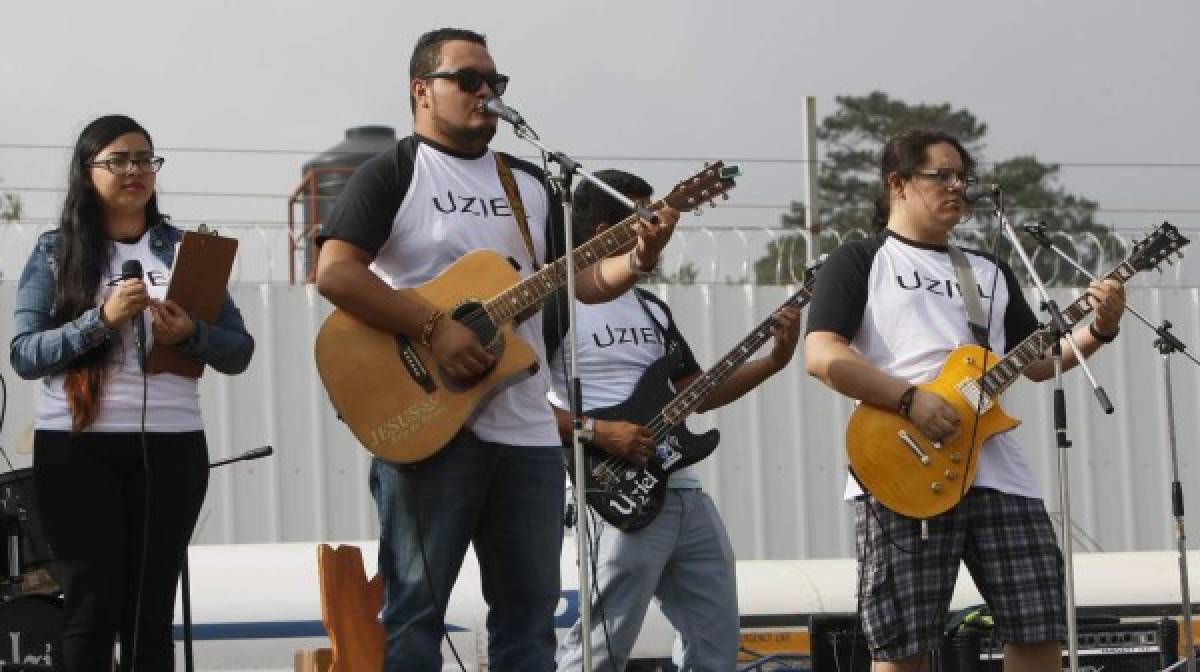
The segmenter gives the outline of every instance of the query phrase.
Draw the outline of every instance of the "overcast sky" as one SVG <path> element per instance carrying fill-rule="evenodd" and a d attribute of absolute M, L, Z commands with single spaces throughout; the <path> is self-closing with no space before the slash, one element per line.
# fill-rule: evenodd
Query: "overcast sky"
<path fill-rule="evenodd" d="M 1189 164 L 1175 167 L 1066 167 L 1064 185 L 1115 210 L 1200 210 L 1200 137 L 1195 130 L 1200 112 L 1200 3 L 1190 0 L 1144 1 L 869 2 L 848 0 L 708 2 L 700 0 L 448 2 L 142 0 L 119 2 L 7 2 L 0 18 L 0 188 L 62 188 L 67 150 L 15 148 L 11 145 L 70 145 L 90 118 L 119 110 L 143 122 L 169 160 L 160 182 L 165 209 L 181 219 L 280 221 L 287 217 L 282 195 L 294 188 L 308 154 L 201 153 L 180 148 L 323 149 L 337 143 L 346 127 L 378 122 L 408 133 L 407 62 L 416 36 L 429 29 L 453 24 L 485 32 L 500 70 L 513 76 L 506 100 L 524 113 L 550 145 L 585 158 L 590 169 L 618 165 L 646 174 L 661 190 L 700 167 L 693 157 L 752 159 L 732 204 L 778 206 L 801 196 L 802 97 L 816 95 L 821 116 L 833 110 L 833 96 L 881 90 L 908 102 L 949 103 L 969 109 L 988 124 L 987 161 L 1027 152 L 1055 162 Z M 1100 219 L 1144 231 L 1165 218 L 1194 229 L 1198 213 L 1111 212 Z M 720 225 L 778 223 L 777 208 L 742 208 L 711 212 L 701 222 Z M 60 193 L 22 192 L 31 217 L 55 216 Z M 507 129 L 501 129 L 496 146 L 528 154 Z M 683 161 L 636 161 L 620 157 L 683 157 Z M 267 198 L 187 193 L 272 194 Z"/>

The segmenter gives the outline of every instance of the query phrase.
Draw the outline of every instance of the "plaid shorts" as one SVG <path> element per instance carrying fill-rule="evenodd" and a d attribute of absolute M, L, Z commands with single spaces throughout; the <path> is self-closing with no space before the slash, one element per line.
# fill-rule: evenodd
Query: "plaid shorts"
<path fill-rule="evenodd" d="M 895 661 L 933 649 L 939 643 L 959 569 L 960 560 L 964 562 L 995 619 L 997 637 L 1003 642 L 1036 642 L 1066 639 L 1063 559 L 1042 500 L 1002 493 L 988 488 L 973 488 L 954 509 L 928 520 L 928 540 L 920 540 L 921 521 L 896 514 L 874 500 L 860 500 L 855 503 L 860 605 L 864 630 L 875 660 Z"/>

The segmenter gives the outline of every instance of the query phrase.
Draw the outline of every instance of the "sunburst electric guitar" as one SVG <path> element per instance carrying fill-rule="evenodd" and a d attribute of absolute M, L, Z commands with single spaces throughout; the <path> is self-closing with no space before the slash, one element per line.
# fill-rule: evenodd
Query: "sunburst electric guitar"
<path fill-rule="evenodd" d="M 456 260 L 430 281 L 413 289 L 423 300 L 473 330 L 487 350 L 498 358 L 494 366 L 477 380 L 458 382 L 442 371 L 429 349 L 406 337 L 372 327 L 341 309 L 334 311 L 323 323 L 314 346 L 317 368 L 333 405 L 364 448 L 378 457 L 398 463 L 412 463 L 433 455 L 458 433 L 484 395 L 503 382 L 537 369 L 536 352 L 512 330 L 515 319 L 530 309 L 539 309 L 544 299 L 566 281 L 565 257 L 547 265 L 524 280 L 505 257 L 488 250 L 475 250 Z M 738 169 L 718 162 L 679 184 L 651 209 L 669 206 L 682 212 L 713 202 L 734 187 Z M 573 261 L 580 269 L 635 245 L 638 217 L 634 214 L 572 251 Z"/>
<path fill-rule="evenodd" d="M 964 345 L 951 352 L 936 379 L 919 387 L 940 396 L 952 406 L 960 421 L 960 432 L 949 441 L 941 443 L 929 441 L 915 425 L 895 411 L 862 402 L 851 415 L 845 436 L 850 470 L 861 486 L 887 508 L 913 518 L 928 518 L 946 511 L 958 503 L 974 479 L 981 444 L 989 437 L 1015 428 L 1020 422 L 1006 414 L 996 400 L 1021 374 L 1029 364 L 1044 357 L 1052 345 L 1049 330 L 1038 330 L 1002 358 L 978 345 Z M 1140 271 L 1156 268 L 1190 242 L 1173 226 L 1165 223 L 1134 245 L 1130 256 L 1105 277 L 1123 284 Z M 1085 294 L 1062 311 L 1069 328 L 1092 311 Z"/>
<path fill-rule="evenodd" d="M 674 347 L 644 371 L 629 398 L 615 406 L 589 411 L 587 415 L 601 419 L 633 422 L 647 427 L 659 442 L 659 453 L 652 455 L 644 468 L 618 458 L 592 446 L 585 450 L 586 496 L 590 506 L 608 523 L 624 531 L 633 531 L 647 526 L 661 511 L 670 474 L 705 459 L 716 449 L 720 437 L 719 430 L 712 429 L 698 436 L 689 430 L 685 421 L 717 387 L 769 339 L 776 321 L 773 313 L 745 337 L 718 362 L 676 395 L 670 384 L 669 376 L 683 355 Z M 815 272 L 809 269 L 804 286 L 780 305 L 779 309 L 791 306 L 801 309 L 810 301 Z M 573 480 L 575 476 L 573 450 L 568 445 L 565 449 Z"/>

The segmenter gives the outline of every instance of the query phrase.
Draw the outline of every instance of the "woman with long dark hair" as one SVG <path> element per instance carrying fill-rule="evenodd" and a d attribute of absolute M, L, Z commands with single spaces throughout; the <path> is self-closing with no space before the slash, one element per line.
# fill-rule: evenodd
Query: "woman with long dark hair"
<path fill-rule="evenodd" d="M 207 487 L 208 458 L 195 378 L 142 371 L 135 342 L 133 321 L 148 323 L 146 349 L 157 343 L 169 345 L 225 374 L 239 373 L 248 366 L 255 344 L 228 294 L 217 320 L 209 325 L 165 298 L 176 245 L 182 235 L 159 210 L 154 184 L 164 160 L 154 155 L 151 137 L 134 119 L 114 114 L 92 121 L 81 133 L 70 160 L 68 188 L 59 228 L 41 235 L 19 279 L 10 354 L 13 369 L 25 379 L 42 379 L 35 426 L 34 471 L 39 513 L 56 560 L 65 594 L 65 619 L 58 668 L 73 671 L 110 670 L 118 632 L 121 645 L 121 670 L 171 670 L 174 661 L 171 628 L 176 587 L 181 566 Z M 129 260 L 139 261 L 143 274 L 121 273 Z"/>

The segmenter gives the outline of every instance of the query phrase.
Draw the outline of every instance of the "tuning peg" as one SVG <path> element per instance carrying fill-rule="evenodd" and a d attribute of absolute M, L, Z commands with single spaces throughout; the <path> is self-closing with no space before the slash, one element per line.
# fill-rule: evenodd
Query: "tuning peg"
<path fill-rule="evenodd" d="M 729 200 L 730 196 L 727 192 L 725 192 L 721 194 L 722 201 L 723 200 Z"/>

